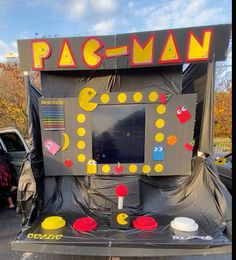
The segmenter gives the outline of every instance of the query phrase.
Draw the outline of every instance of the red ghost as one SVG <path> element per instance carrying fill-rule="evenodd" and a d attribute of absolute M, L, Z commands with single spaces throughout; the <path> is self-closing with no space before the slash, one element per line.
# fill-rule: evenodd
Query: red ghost
<path fill-rule="evenodd" d="M 181 124 L 184 124 L 185 123 L 192 118 L 191 115 L 187 109 L 187 107 L 185 106 L 181 106 L 177 108 L 176 111 L 177 118 L 178 118 Z"/>

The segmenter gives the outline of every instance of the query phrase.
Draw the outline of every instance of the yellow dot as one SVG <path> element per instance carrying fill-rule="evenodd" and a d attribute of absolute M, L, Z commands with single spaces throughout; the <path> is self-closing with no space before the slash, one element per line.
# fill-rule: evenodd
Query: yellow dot
<path fill-rule="evenodd" d="M 157 106 L 156 110 L 158 114 L 164 114 L 166 111 L 166 106 L 163 104 L 161 104 Z"/>
<path fill-rule="evenodd" d="M 77 121 L 80 123 L 84 123 L 86 119 L 86 116 L 83 114 L 78 114 L 77 117 Z"/>
<path fill-rule="evenodd" d="M 155 172 L 162 172 L 164 168 L 162 164 L 156 164 L 154 168 Z"/>
<path fill-rule="evenodd" d="M 83 154 L 79 154 L 77 158 L 78 161 L 80 162 L 84 162 L 86 160 L 86 156 Z"/>
<path fill-rule="evenodd" d="M 100 98 L 100 99 L 103 104 L 107 104 L 110 100 L 110 96 L 109 95 L 105 93 L 106 94 L 102 94 Z"/>
<path fill-rule="evenodd" d="M 153 102 L 157 101 L 158 97 L 158 93 L 155 91 L 151 91 L 153 92 L 150 92 L 148 97 L 149 99 L 149 101 Z"/>
<path fill-rule="evenodd" d="M 148 165 L 144 165 L 142 168 L 143 173 L 147 174 L 151 171 L 151 167 Z"/>
<path fill-rule="evenodd" d="M 86 132 L 85 128 L 78 128 L 77 131 L 77 135 L 83 137 L 86 133 Z"/>
<path fill-rule="evenodd" d="M 118 102 L 123 103 L 125 103 L 127 99 L 127 95 L 124 93 L 120 93 L 117 98 Z"/>
<path fill-rule="evenodd" d="M 129 171 L 132 173 L 135 173 L 137 170 L 137 166 L 135 164 L 131 164 L 129 167 Z"/>
<path fill-rule="evenodd" d="M 103 165 L 102 167 L 102 171 L 107 174 L 108 173 L 110 172 L 110 166 L 108 165 Z"/>
<path fill-rule="evenodd" d="M 165 124 L 165 121 L 163 119 L 160 119 L 156 120 L 155 124 L 157 128 L 163 128 Z"/>
<path fill-rule="evenodd" d="M 135 102 L 141 102 L 143 98 L 143 94 L 140 92 L 136 92 L 135 94 L 134 92 L 133 99 Z"/>
<path fill-rule="evenodd" d="M 157 142 L 162 142 L 164 139 L 164 134 L 162 133 L 157 133 L 155 136 L 156 143 Z"/>
<path fill-rule="evenodd" d="M 81 140 L 77 142 L 77 145 L 78 149 L 84 149 L 86 145 L 87 144 L 83 141 Z"/>

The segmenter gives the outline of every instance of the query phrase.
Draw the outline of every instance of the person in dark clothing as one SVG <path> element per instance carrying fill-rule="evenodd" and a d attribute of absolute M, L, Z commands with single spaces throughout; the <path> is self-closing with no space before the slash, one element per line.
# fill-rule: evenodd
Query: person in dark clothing
<path fill-rule="evenodd" d="M 5 151 L 0 148 L 0 195 L 2 198 L 7 200 L 8 206 L 10 208 L 14 208 L 15 206 L 11 195 L 13 191 L 14 191 L 18 188 L 12 185 L 12 168 L 10 163 L 8 159 L 8 156 Z"/>

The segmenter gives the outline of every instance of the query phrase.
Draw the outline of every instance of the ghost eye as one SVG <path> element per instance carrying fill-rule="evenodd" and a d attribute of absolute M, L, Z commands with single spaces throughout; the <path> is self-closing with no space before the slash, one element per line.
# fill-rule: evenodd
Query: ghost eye
<path fill-rule="evenodd" d="M 179 115 L 183 112 L 181 111 L 183 110 L 179 109 L 175 112 Z"/>
<path fill-rule="evenodd" d="M 93 161 L 89 161 L 88 163 L 89 165 L 93 165 Z"/>
<path fill-rule="evenodd" d="M 159 147 L 159 150 L 160 152 L 163 151 L 163 147 Z"/>
<path fill-rule="evenodd" d="M 157 147 L 154 147 L 153 151 L 156 152 L 157 152 L 158 148 L 157 150 Z"/>
<path fill-rule="evenodd" d="M 49 143 L 45 145 L 45 148 L 49 149 L 50 148 L 52 144 L 50 143 Z"/>
<path fill-rule="evenodd" d="M 187 110 L 186 106 L 183 106 L 182 109 L 182 111 L 186 111 Z"/>
<path fill-rule="evenodd" d="M 92 164 L 95 165 L 98 163 L 95 161 L 93 161 Z"/>

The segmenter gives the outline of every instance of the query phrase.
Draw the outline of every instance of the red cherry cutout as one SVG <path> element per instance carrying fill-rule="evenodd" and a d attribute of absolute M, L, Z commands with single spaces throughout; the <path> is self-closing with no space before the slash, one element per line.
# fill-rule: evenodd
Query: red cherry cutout
<path fill-rule="evenodd" d="M 73 163 L 70 159 L 66 159 L 64 162 L 64 165 L 69 168 L 73 165 Z"/>
<path fill-rule="evenodd" d="M 115 172 L 118 173 L 118 174 L 123 172 L 123 167 L 121 164 L 120 166 L 116 166 L 115 168 Z"/>

